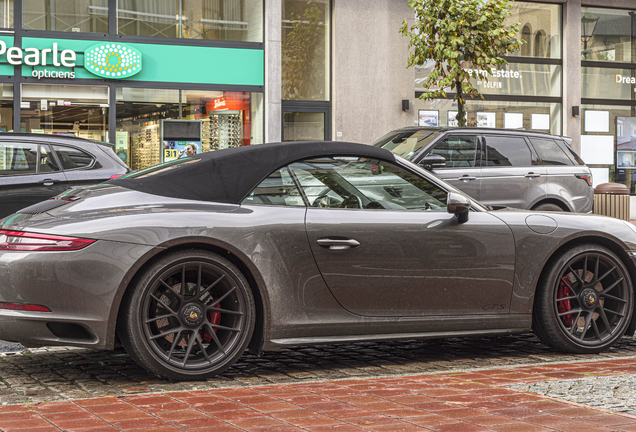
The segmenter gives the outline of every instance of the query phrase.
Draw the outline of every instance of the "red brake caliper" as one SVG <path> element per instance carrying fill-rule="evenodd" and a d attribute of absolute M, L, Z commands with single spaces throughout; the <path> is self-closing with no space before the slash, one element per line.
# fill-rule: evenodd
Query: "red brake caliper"
<path fill-rule="evenodd" d="M 212 324 L 219 325 L 221 318 L 221 313 L 219 312 L 209 312 L 208 318 L 210 323 Z M 207 333 L 205 333 L 203 337 L 205 343 L 209 343 L 212 339 L 212 337 Z M 217 329 L 215 328 L 213 329 L 214 333 L 217 333 Z"/>
<path fill-rule="evenodd" d="M 569 287 L 571 288 L 570 284 L 566 276 L 563 276 L 558 288 L 557 295 L 557 300 L 570 296 L 571 291 L 570 291 Z M 570 299 L 558 302 L 557 308 L 559 313 L 563 313 L 572 310 Z M 573 314 L 569 314 L 561 317 L 565 325 L 570 326 L 572 325 L 574 316 Z"/>

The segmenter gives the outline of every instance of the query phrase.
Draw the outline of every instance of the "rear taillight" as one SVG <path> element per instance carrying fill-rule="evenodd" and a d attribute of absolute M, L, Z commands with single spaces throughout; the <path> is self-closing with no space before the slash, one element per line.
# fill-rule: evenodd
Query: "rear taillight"
<path fill-rule="evenodd" d="M 46 312 L 51 312 L 51 310 L 45 306 L 28 304 L 20 304 L 12 303 L 0 302 L 0 309 L 13 310 L 25 311 Z"/>
<path fill-rule="evenodd" d="M 574 175 L 578 178 L 585 181 L 589 186 L 592 186 L 593 181 L 592 180 L 592 175 L 590 174 L 584 174 L 586 175 L 580 174 L 576 174 L 578 175 Z"/>
<path fill-rule="evenodd" d="M 123 176 L 126 174 L 116 174 L 112 175 L 109 179 L 110 180 L 118 178 Z"/>
<path fill-rule="evenodd" d="M 73 251 L 83 249 L 96 241 L 94 240 L 59 236 L 18 231 L 0 230 L 0 250 L 23 251 Z"/>

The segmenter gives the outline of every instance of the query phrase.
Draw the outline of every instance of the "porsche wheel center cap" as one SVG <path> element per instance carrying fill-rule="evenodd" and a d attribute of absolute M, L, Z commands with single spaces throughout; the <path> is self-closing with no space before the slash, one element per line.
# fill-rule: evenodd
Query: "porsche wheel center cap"
<path fill-rule="evenodd" d="M 204 315 L 202 310 L 197 304 L 191 304 L 184 307 L 181 312 L 183 320 L 187 325 L 192 326 L 196 326 L 201 324 L 203 320 Z"/>
<path fill-rule="evenodd" d="M 598 297 L 596 291 L 592 289 L 585 289 L 581 294 L 581 299 L 584 306 L 588 308 L 592 308 L 597 306 L 598 302 Z"/>

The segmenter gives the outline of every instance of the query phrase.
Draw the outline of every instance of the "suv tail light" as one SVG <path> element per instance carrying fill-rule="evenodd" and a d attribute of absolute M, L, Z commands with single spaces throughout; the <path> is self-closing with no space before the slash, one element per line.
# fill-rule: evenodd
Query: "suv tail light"
<path fill-rule="evenodd" d="M 18 231 L 0 230 L 0 250 L 23 251 L 73 251 L 83 249 L 96 241 L 94 240 L 59 236 Z"/>
<path fill-rule="evenodd" d="M 586 175 L 579 174 L 575 174 L 576 177 L 580 179 L 585 181 L 589 186 L 592 186 L 592 175 L 590 174 L 584 174 Z"/>
<path fill-rule="evenodd" d="M 115 179 L 121 177 L 125 175 L 126 174 L 115 174 L 111 176 L 110 176 L 109 180 Z"/>

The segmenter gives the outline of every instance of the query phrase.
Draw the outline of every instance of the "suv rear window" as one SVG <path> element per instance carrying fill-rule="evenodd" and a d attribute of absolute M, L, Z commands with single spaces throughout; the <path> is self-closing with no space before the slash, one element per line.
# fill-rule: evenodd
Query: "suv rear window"
<path fill-rule="evenodd" d="M 531 152 L 524 138 L 512 136 L 485 136 L 486 148 L 486 159 L 483 166 L 501 166 L 524 167 L 533 165 Z"/>
<path fill-rule="evenodd" d="M 542 165 L 573 165 L 572 161 L 553 139 L 549 139 L 529 138 L 538 155 L 542 162 Z"/>
<path fill-rule="evenodd" d="M 63 169 L 67 170 L 87 167 L 93 163 L 93 157 L 86 153 L 78 149 L 73 148 L 69 147 L 61 146 L 54 145 L 53 147 L 62 165 Z"/>
<path fill-rule="evenodd" d="M 416 130 L 414 131 L 410 131 L 395 133 L 396 132 L 389 133 L 372 144 L 374 146 L 384 148 L 410 161 L 419 151 L 430 143 L 439 136 L 439 131 L 423 130 Z"/>

